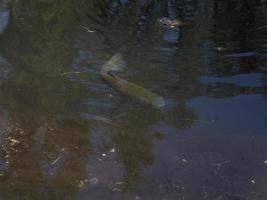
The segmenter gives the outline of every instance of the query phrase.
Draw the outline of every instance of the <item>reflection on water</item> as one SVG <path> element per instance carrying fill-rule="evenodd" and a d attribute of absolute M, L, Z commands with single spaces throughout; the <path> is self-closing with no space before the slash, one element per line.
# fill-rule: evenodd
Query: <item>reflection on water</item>
<path fill-rule="evenodd" d="M 0 34 L 4 32 L 9 22 L 10 16 L 10 10 L 5 8 L 3 10 L 0 6 Z"/>
<path fill-rule="evenodd" d="M 23 0 L 19 1 L 0 1 L 0 139 L 1 143 L 0 158 L 0 199 L 105 199 L 267 199 L 266 187 L 266 119 L 267 115 L 266 104 L 267 82 L 266 69 L 266 30 L 267 11 L 264 1 L 200 1 L 196 0 L 128 1 L 62 0 L 56 1 Z M 166 107 L 156 108 L 136 100 L 114 89 L 100 78 L 100 71 L 103 64 L 118 52 L 122 53 L 127 63 L 127 69 L 120 74 L 121 77 L 157 93 L 166 99 Z M 158 20 L 164 17 L 171 19 L 181 18 L 185 24 L 180 27 L 171 27 L 160 24 Z"/>

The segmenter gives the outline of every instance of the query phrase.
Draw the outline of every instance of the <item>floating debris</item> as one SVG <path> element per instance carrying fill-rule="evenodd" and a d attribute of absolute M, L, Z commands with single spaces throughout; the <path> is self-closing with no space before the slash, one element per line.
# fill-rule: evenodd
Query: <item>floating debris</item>
<path fill-rule="evenodd" d="M 178 19 L 171 19 L 167 17 L 164 17 L 158 20 L 160 24 L 168 26 L 172 28 L 184 25 L 184 24 L 181 20 L 177 18 Z"/>
<path fill-rule="evenodd" d="M 212 49 L 215 51 L 222 52 L 227 50 L 227 48 L 225 47 L 213 47 Z"/>
<path fill-rule="evenodd" d="M 251 183 L 254 184 L 256 183 L 255 180 L 251 180 Z"/>
<path fill-rule="evenodd" d="M 60 155 L 61 153 L 61 155 L 56 158 L 51 164 L 51 166 L 54 165 L 63 158 L 65 157 L 68 152 L 67 153 L 67 148 L 62 148 L 61 151 Z"/>
<path fill-rule="evenodd" d="M 113 153 L 115 152 L 115 148 L 113 148 L 108 152 Z"/>
<path fill-rule="evenodd" d="M 264 163 L 265 164 L 267 165 L 267 160 L 265 160 Z"/>
<path fill-rule="evenodd" d="M 83 179 L 85 180 L 80 180 L 77 186 L 78 188 L 82 188 L 85 184 L 89 182 L 89 180 L 87 179 Z"/>
<path fill-rule="evenodd" d="M 62 157 L 63 156 L 60 156 L 56 158 L 51 164 L 52 165 L 56 164 Z"/>
<path fill-rule="evenodd" d="M 119 182 L 114 183 L 117 185 L 122 185 L 127 183 L 123 181 Z"/>
<path fill-rule="evenodd" d="M 90 30 L 89 28 L 85 26 L 81 26 L 81 28 L 85 29 L 86 31 L 90 33 L 94 33 L 95 31 L 94 30 Z"/>
<path fill-rule="evenodd" d="M 82 188 L 84 185 L 84 181 L 82 180 L 80 180 L 77 186 L 78 188 Z"/>
<path fill-rule="evenodd" d="M 11 138 L 10 139 L 10 145 L 13 146 L 16 144 L 19 144 L 21 142 L 15 139 Z"/>
<path fill-rule="evenodd" d="M 98 178 L 94 177 L 95 178 L 90 179 L 90 183 L 94 185 L 98 183 L 99 179 L 98 181 Z"/>
<path fill-rule="evenodd" d="M 69 74 L 80 74 L 82 72 L 78 71 L 72 71 L 68 72 L 65 72 L 61 74 L 63 76 Z"/>

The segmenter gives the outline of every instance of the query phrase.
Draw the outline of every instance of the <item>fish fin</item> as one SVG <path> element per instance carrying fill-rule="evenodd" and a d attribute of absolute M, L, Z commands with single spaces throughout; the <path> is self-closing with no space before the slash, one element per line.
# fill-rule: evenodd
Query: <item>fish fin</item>
<path fill-rule="evenodd" d="M 123 55 L 120 53 L 119 53 L 115 54 L 115 55 L 111 57 L 110 61 L 114 64 L 121 66 L 125 66 L 126 65 Z"/>
<path fill-rule="evenodd" d="M 113 71 L 119 71 L 117 72 L 123 71 L 126 67 L 126 63 L 122 54 L 120 53 L 118 53 L 113 56 L 111 58 L 108 62 L 107 64 L 111 65 L 110 66 L 110 70 Z"/>

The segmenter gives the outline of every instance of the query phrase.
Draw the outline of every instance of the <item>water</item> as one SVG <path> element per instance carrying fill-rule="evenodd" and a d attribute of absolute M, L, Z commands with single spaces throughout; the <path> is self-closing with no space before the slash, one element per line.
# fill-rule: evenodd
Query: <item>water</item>
<path fill-rule="evenodd" d="M 267 76 L 266 55 L 267 10 L 266 3 L 262 1 L 200 1 L 196 0 L 168 1 L 92 1 L 81 0 L 47 1 L 26 0 L 12 2 L 10 11 L 4 10 L 0 12 L 11 13 L 1 26 L 0 48 L 0 199 L 73 199 L 78 200 L 89 199 L 100 200 L 104 199 L 117 200 L 121 199 L 168 200 L 180 199 L 235 200 L 255 199 L 262 200 L 267 199 L 267 167 L 266 163 L 267 157 Z M 137 84 L 160 95 L 165 99 L 166 105 L 160 108 L 141 102 L 118 91 L 100 78 L 101 66 L 119 51 L 123 55 L 127 64 L 127 69 L 118 75 L 122 78 Z M 182 18 L 185 24 L 183 27 L 167 27 L 158 23 L 161 17 Z"/>

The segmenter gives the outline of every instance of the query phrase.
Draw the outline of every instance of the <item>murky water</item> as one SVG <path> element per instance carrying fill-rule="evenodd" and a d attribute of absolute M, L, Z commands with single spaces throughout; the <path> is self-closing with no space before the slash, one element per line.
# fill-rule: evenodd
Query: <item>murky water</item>
<path fill-rule="evenodd" d="M 142 1 L 132 1 L 60 0 L 56 1 L 44 0 L 23 0 L 11 2 L 10 6 L 0 6 L 0 182 L 0 199 L 35 199 L 116 200 L 122 199 L 137 200 L 205 200 L 267 200 L 267 61 L 267 9 L 265 1 L 176 0 Z M 163 97 L 166 103 L 164 107 L 158 108 L 126 95 L 115 89 L 100 77 L 101 66 L 119 51 L 124 56 L 127 67 L 119 76 L 154 92 Z M 158 23 L 162 17 L 181 18 L 185 24 L 181 27 L 171 27 Z"/>

